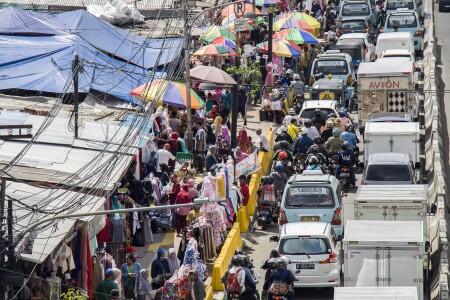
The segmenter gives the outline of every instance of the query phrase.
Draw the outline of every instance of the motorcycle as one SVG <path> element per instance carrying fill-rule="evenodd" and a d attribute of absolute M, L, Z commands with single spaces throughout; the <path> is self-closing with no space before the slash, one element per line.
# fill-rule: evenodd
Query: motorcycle
<path fill-rule="evenodd" d="M 297 174 L 301 174 L 306 168 L 306 163 L 305 158 L 306 160 L 306 155 L 304 154 L 297 154 L 295 158 L 295 173 Z"/>
<path fill-rule="evenodd" d="M 295 111 L 297 115 L 300 113 L 303 105 L 304 99 L 304 95 L 298 94 L 294 97 L 294 103 Z"/>
<path fill-rule="evenodd" d="M 340 172 L 339 177 L 341 186 L 343 190 L 350 190 L 352 182 L 351 181 L 351 171 L 349 167 L 347 166 L 342 166 L 340 170 Z"/>
<path fill-rule="evenodd" d="M 258 226 L 260 226 L 262 230 L 265 230 L 266 228 L 274 223 L 276 224 L 278 222 L 279 208 L 279 207 L 276 201 L 261 201 L 259 205 L 258 210 L 257 220 Z"/>

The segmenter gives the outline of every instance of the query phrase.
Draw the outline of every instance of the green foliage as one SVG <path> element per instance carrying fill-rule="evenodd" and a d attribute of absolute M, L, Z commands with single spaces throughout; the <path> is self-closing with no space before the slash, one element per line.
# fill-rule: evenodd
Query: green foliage
<path fill-rule="evenodd" d="M 88 300 L 88 297 L 83 293 L 79 290 L 78 290 L 71 288 L 65 293 L 61 294 L 60 299 L 63 300 Z"/>
<path fill-rule="evenodd" d="M 226 70 L 229 74 L 236 75 L 239 80 L 243 83 L 249 84 L 250 88 L 249 97 L 253 99 L 258 93 L 260 86 L 261 86 L 262 76 L 260 69 L 260 65 L 258 61 L 253 62 L 249 61 L 239 67 L 234 66 L 230 67 Z"/>

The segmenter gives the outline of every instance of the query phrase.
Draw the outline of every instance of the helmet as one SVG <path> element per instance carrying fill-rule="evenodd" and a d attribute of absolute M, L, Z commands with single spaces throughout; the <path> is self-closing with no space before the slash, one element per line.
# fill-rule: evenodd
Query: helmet
<path fill-rule="evenodd" d="M 272 94 L 275 99 L 279 98 L 280 96 L 280 91 L 277 89 L 273 89 Z"/>
<path fill-rule="evenodd" d="M 241 266 L 241 260 L 240 255 L 234 255 L 232 258 L 231 263 L 232 265 L 237 266 Z"/>
<path fill-rule="evenodd" d="M 293 74 L 293 70 L 291 69 L 287 69 L 286 71 L 286 75 L 292 75 Z"/>
<path fill-rule="evenodd" d="M 332 132 L 332 135 L 335 137 L 339 137 L 341 135 L 341 131 L 339 130 L 340 129 L 334 128 Z"/>
<path fill-rule="evenodd" d="M 281 128 L 282 133 L 283 132 L 287 132 L 288 131 L 288 127 L 285 125 L 284 124 Z"/>
<path fill-rule="evenodd" d="M 295 114 L 295 109 L 291 108 L 290 110 L 289 108 L 288 115 L 293 116 L 295 116 L 296 112 Z"/>
<path fill-rule="evenodd" d="M 349 132 L 354 132 L 354 129 L 352 124 L 348 124 L 345 126 L 345 130 Z"/>
<path fill-rule="evenodd" d="M 321 112 L 320 109 L 315 109 L 314 114 L 315 116 L 320 117 L 321 116 Z"/>
<path fill-rule="evenodd" d="M 310 127 L 312 123 L 311 120 L 312 119 L 304 119 L 303 124 L 304 126 L 309 127 Z"/>
<path fill-rule="evenodd" d="M 287 151 L 283 151 L 279 152 L 278 156 L 278 160 L 282 161 L 286 159 L 287 159 L 288 155 L 286 152 Z"/>
<path fill-rule="evenodd" d="M 326 121 L 326 127 L 329 128 L 333 128 L 334 127 L 334 123 L 332 119 L 330 119 Z"/>
<path fill-rule="evenodd" d="M 314 164 L 312 165 L 317 164 L 319 163 L 319 162 L 318 158 L 315 156 L 311 156 L 308 160 L 308 164 Z"/>
<path fill-rule="evenodd" d="M 280 263 L 282 266 L 287 266 L 289 263 L 289 259 L 285 256 L 281 256 L 279 257 Z"/>
<path fill-rule="evenodd" d="M 296 81 L 300 80 L 300 75 L 298 74 L 294 74 L 293 79 Z"/>
<path fill-rule="evenodd" d="M 349 142 L 345 141 L 341 146 L 342 150 L 347 150 L 351 147 L 350 146 Z"/>
<path fill-rule="evenodd" d="M 273 179 L 272 176 L 262 176 L 261 179 L 261 183 L 262 185 L 271 184 L 273 183 Z"/>
<path fill-rule="evenodd" d="M 339 113 L 339 116 L 342 117 L 346 117 L 347 115 L 347 111 L 343 108 L 341 108 L 338 113 Z"/>
<path fill-rule="evenodd" d="M 278 172 L 283 172 L 284 168 L 283 164 L 281 162 L 277 162 L 275 166 L 275 171 Z"/>
<path fill-rule="evenodd" d="M 317 145 L 312 145 L 309 150 L 310 150 L 311 153 L 318 153 L 319 151 L 319 149 Z"/>

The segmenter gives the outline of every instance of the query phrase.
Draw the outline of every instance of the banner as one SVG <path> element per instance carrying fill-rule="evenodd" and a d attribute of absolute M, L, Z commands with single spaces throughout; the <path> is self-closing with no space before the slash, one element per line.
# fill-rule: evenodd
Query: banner
<path fill-rule="evenodd" d="M 235 175 L 235 179 L 237 179 L 242 175 L 248 176 L 249 175 L 259 170 L 260 168 L 258 158 L 257 151 L 255 151 L 243 160 L 237 163 L 236 164 Z"/>

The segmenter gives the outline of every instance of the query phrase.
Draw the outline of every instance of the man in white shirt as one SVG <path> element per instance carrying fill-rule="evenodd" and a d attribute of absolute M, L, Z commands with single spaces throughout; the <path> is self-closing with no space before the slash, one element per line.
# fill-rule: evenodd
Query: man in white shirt
<path fill-rule="evenodd" d="M 305 119 L 304 122 L 304 128 L 307 132 L 308 133 L 308 137 L 312 140 L 316 139 L 315 138 L 320 136 L 320 134 L 315 126 L 312 126 L 312 123 L 310 119 Z"/>
<path fill-rule="evenodd" d="M 159 149 L 157 152 L 158 160 L 158 167 L 157 171 L 160 172 L 161 172 L 161 165 L 169 165 L 169 160 L 175 160 L 176 158 L 170 151 L 170 144 L 165 144 L 163 149 Z"/>
<path fill-rule="evenodd" d="M 262 130 L 257 128 L 256 133 L 258 137 L 258 142 L 259 150 L 264 152 L 268 152 L 270 148 L 270 146 L 268 138 L 264 135 L 262 135 Z"/>

